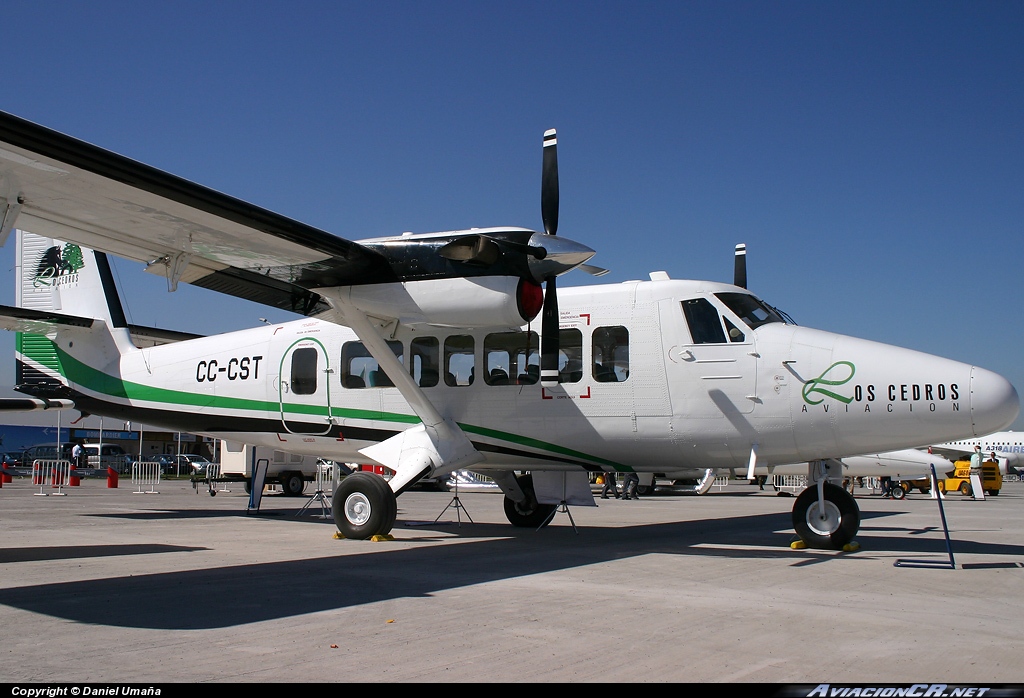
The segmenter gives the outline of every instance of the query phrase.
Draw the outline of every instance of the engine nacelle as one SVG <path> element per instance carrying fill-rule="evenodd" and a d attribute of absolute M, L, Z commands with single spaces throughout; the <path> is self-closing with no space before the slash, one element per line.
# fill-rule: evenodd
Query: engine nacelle
<path fill-rule="evenodd" d="M 520 327 L 536 317 L 543 305 L 543 293 L 541 287 L 529 280 L 508 276 L 486 276 L 481 277 L 438 279 L 357 286 L 333 290 L 342 292 L 351 303 L 367 314 L 398 319 L 406 325 L 426 324 L 439 326 L 476 327 Z"/>

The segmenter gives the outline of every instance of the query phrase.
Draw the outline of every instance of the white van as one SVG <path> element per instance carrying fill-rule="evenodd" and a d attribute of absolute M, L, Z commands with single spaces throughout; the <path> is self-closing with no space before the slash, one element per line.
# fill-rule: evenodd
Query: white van
<path fill-rule="evenodd" d="M 104 469 L 111 467 L 121 474 L 127 473 L 130 469 L 131 457 L 119 444 L 90 444 L 86 443 L 81 445 L 85 452 L 87 467 L 91 468 Z"/>

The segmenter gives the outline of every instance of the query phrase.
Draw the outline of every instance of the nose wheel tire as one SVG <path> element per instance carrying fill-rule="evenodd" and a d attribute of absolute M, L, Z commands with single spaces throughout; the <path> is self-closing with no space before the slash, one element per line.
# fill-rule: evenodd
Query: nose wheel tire
<path fill-rule="evenodd" d="M 797 534 L 809 547 L 828 549 L 841 549 L 853 540 L 859 528 L 860 518 L 859 508 L 851 495 L 842 488 L 829 484 L 824 484 L 824 506 L 819 502 L 817 486 L 809 486 L 800 494 L 795 503 L 792 514 L 793 524 Z"/>
<path fill-rule="evenodd" d="M 368 539 L 376 535 L 385 535 L 391 531 L 397 514 L 397 504 L 395 494 L 381 476 L 366 472 L 357 472 L 343 479 L 333 496 L 332 511 L 338 531 L 346 538 L 355 539 Z"/>
<path fill-rule="evenodd" d="M 506 495 L 504 499 L 504 509 L 508 520 L 513 526 L 522 527 L 536 528 L 547 522 L 556 505 L 538 504 L 532 482 L 531 474 L 517 476 L 517 480 L 527 499 L 521 503 L 517 503 Z"/>

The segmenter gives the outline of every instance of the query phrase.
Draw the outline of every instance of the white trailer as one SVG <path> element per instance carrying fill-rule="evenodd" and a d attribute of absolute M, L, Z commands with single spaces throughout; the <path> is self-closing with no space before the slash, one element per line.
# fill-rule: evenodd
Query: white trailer
<path fill-rule="evenodd" d="M 222 481 L 246 482 L 248 488 L 256 463 L 265 459 L 268 463 L 265 484 L 279 484 L 287 495 L 294 496 L 302 495 L 306 482 L 316 481 L 318 460 L 315 456 L 298 455 L 266 447 L 260 447 L 222 440 L 220 452 L 220 474 L 216 479 Z"/>

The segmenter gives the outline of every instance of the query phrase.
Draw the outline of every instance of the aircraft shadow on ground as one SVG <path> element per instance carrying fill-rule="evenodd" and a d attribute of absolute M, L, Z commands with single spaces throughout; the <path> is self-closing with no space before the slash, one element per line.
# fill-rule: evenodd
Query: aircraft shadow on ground
<path fill-rule="evenodd" d="M 214 518 L 244 518 L 248 517 L 257 518 L 278 518 L 295 517 L 296 521 L 309 520 L 319 523 L 326 520 L 318 518 L 320 510 L 318 506 L 315 511 L 311 508 L 306 514 L 299 516 L 297 510 L 269 510 L 252 513 L 236 510 L 194 509 L 182 510 L 158 509 L 146 511 L 142 511 L 111 513 L 97 513 L 85 514 L 82 516 L 106 519 L 112 518 L 139 521 L 180 520 Z M 309 512 L 316 516 L 308 516 Z M 330 519 L 332 526 L 334 519 Z"/>
<path fill-rule="evenodd" d="M 0 549 L 0 564 L 27 562 L 82 559 L 121 556 L 144 555 L 160 553 L 189 552 L 204 550 L 209 548 L 191 546 L 160 544 L 138 544 L 118 545 L 107 545 L 48 546 Z"/>
<path fill-rule="evenodd" d="M 843 559 L 871 559 L 871 550 L 850 555 L 818 550 L 790 550 L 792 536 L 789 514 L 775 513 L 741 517 L 653 524 L 619 528 L 581 528 L 578 536 L 564 519 L 543 530 L 515 529 L 499 524 L 471 524 L 424 527 L 421 537 L 406 538 L 401 549 L 360 541 L 337 541 L 347 548 L 338 556 L 151 574 L 135 574 L 92 580 L 33 585 L 0 590 L 0 604 L 81 623 L 149 629 L 201 629 L 222 628 L 362 605 L 399 598 L 422 597 L 462 587 L 626 559 L 647 554 L 746 559 L 790 559 L 795 567 Z M 85 556 L 117 554 L 131 555 L 193 550 L 185 546 L 126 545 L 58 548 L 47 557 L 46 549 L 29 549 L 24 559 L 66 558 L 76 553 Z M 945 550 L 941 536 L 926 540 L 895 529 L 892 534 L 871 535 L 870 546 L 876 551 L 935 554 Z M 1024 555 L 1024 546 L 991 546 L 972 544 L 973 552 Z M 442 527 L 446 538 L 465 537 L 467 541 L 436 545 Z"/>

